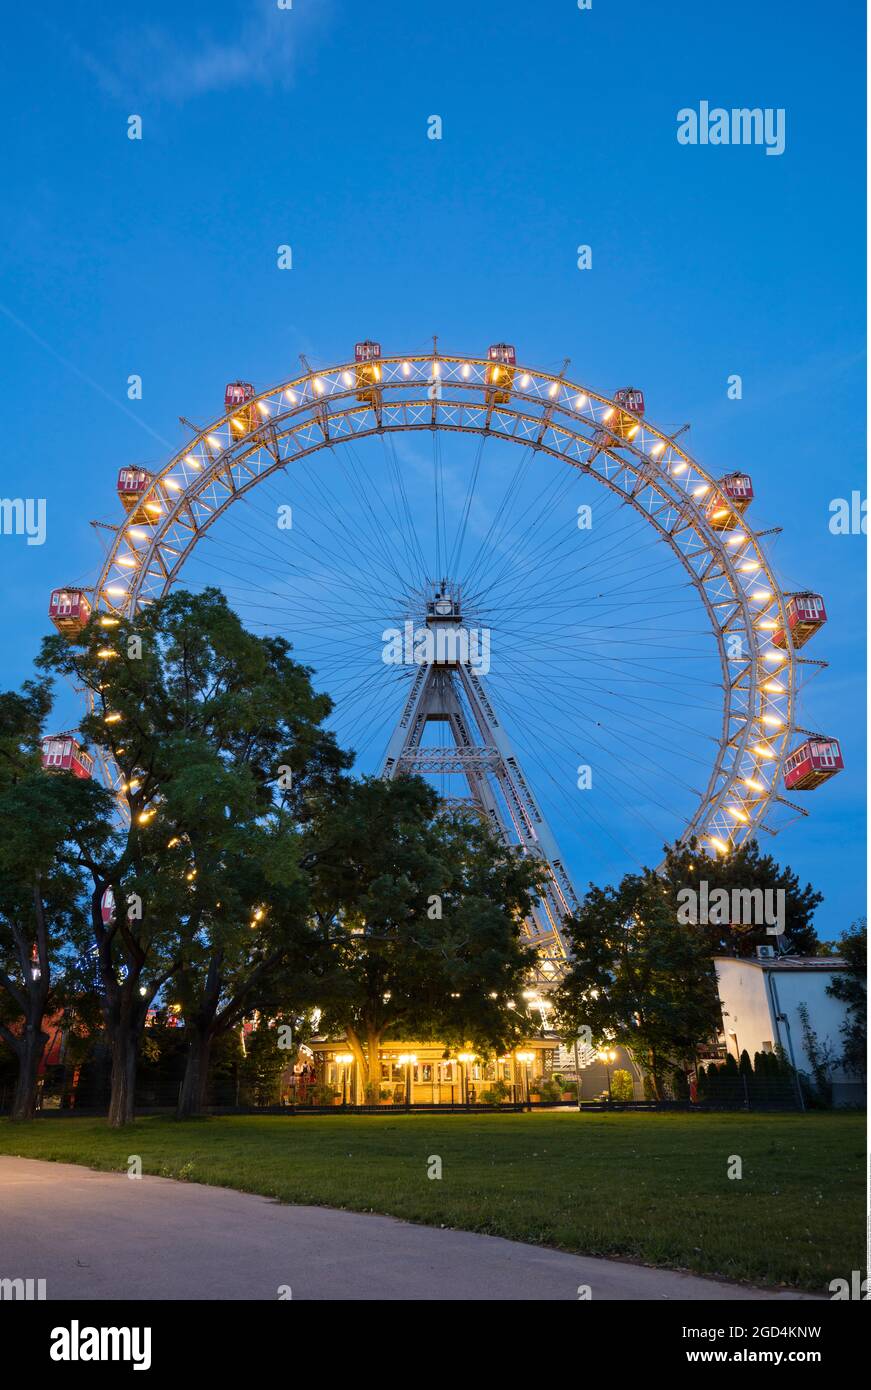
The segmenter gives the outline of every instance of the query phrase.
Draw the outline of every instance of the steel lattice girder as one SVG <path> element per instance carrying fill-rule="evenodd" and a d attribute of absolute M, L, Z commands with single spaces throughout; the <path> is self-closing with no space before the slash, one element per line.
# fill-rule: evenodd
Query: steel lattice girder
<path fill-rule="evenodd" d="M 701 834 L 735 845 L 760 828 L 778 794 L 779 773 L 793 734 L 798 667 L 806 663 L 794 651 L 782 592 L 756 535 L 738 515 L 732 528 L 733 552 L 706 520 L 704 502 L 717 494 L 717 483 L 671 436 L 620 406 L 638 425 L 633 440 L 613 436 L 610 446 L 595 442 L 608 432 L 606 417 L 618 408 L 611 399 L 558 376 L 518 365 L 511 388 L 512 404 L 493 405 L 492 389 L 484 383 L 485 358 L 421 354 L 380 359 L 382 379 L 370 402 L 357 403 L 353 363 L 306 374 L 261 393 L 252 402 L 265 421 L 260 429 L 237 438 L 226 415 L 202 431 L 159 472 L 141 501 L 159 509 L 152 524 L 120 527 L 97 583 L 96 602 L 101 609 L 124 614 L 168 591 L 203 532 L 239 497 L 271 473 L 320 450 L 379 433 L 435 429 L 483 435 L 519 443 L 566 462 L 601 482 L 653 525 L 687 571 L 705 607 L 719 649 L 724 693 L 721 738 L 708 784 L 682 835 Z M 762 634 L 782 627 L 787 645 L 780 651 Z M 764 789 L 751 798 L 742 790 L 747 778 Z"/>

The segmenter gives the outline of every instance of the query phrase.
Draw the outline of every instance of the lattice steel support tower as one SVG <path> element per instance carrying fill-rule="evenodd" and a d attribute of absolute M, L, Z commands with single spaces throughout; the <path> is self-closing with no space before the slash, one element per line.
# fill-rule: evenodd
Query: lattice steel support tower
<path fill-rule="evenodd" d="M 546 884 L 525 925 L 528 935 L 540 954 L 539 984 L 553 983 L 569 953 L 562 926 L 564 917 L 577 911 L 579 902 L 551 830 L 524 775 L 506 731 L 491 702 L 481 674 L 481 652 L 464 627 L 459 586 L 445 582 L 432 588 L 426 604 L 426 630 L 413 633 L 411 624 L 406 624 L 405 658 L 418 663 L 411 689 L 388 746 L 381 776 L 390 779 L 407 773 L 460 775 L 466 779 L 470 803 L 503 841 L 541 859 L 546 867 Z M 433 746 L 422 741 L 429 723 L 446 724 L 453 738 L 453 746 Z"/>

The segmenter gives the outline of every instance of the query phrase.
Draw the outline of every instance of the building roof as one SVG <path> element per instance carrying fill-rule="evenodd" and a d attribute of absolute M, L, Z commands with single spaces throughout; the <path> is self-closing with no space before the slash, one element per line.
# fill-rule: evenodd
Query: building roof
<path fill-rule="evenodd" d="M 794 972 L 809 971 L 839 971 L 847 968 L 844 958 L 836 956 L 818 957 L 781 956 L 768 959 L 761 959 L 757 957 L 737 957 L 720 955 L 713 958 L 715 965 L 721 961 L 727 961 L 745 966 L 751 966 L 762 970 Z"/>

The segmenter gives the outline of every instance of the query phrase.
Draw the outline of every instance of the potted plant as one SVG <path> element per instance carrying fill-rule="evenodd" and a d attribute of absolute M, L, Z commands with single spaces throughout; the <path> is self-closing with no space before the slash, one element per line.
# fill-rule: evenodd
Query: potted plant
<path fill-rule="evenodd" d="M 480 1099 L 484 1104 L 493 1105 L 501 1105 L 510 1095 L 510 1088 L 504 1080 L 500 1079 L 493 1083 L 490 1087 L 482 1092 Z"/>
<path fill-rule="evenodd" d="M 386 1105 L 393 1105 L 394 1101 L 394 1094 L 389 1088 L 385 1087 L 380 1089 L 379 1098 L 379 1104 L 383 1106 Z"/>
<path fill-rule="evenodd" d="M 541 1102 L 552 1104 L 558 1101 L 560 1097 L 560 1089 L 552 1078 L 541 1081 L 539 1088 L 539 1094 Z"/>
<path fill-rule="evenodd" d="M 577 1100 L 578 1090 L 577 1082 L 561 1078 L 559 1079 L 560 1089 L 560 1100 L 564 1102 Z"/>
<path fill-rule="evenodd" d="M 331 1086 L 327 1084 L 319 1084 L 312 1088 L 312 1104 L 316 1106 L 326 1106 L 333 1105 L 336 1101 L 341 1099 L 340 1094 Z"/>
<path fill-rule="evenodd" d="M 540 1078 L 535 1078 L 530 1084 L 531 1088 L 529 1092 L 529 1101 L 532 1103 L 538 1103 L 542 1100 L 541 1089 L 542 1083 Z"/>

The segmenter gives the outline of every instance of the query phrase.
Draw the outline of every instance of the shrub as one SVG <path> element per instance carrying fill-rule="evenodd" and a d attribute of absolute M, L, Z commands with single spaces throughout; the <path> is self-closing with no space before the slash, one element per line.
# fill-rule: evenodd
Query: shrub
<path fill-rule="evenodd" d="M 629 1072 L 624 1069 L 617 1069 L 611 1074 L 611 1096 L 614 1101 L 628 1102 L 634 1100 L 634 1086 Z"/>

